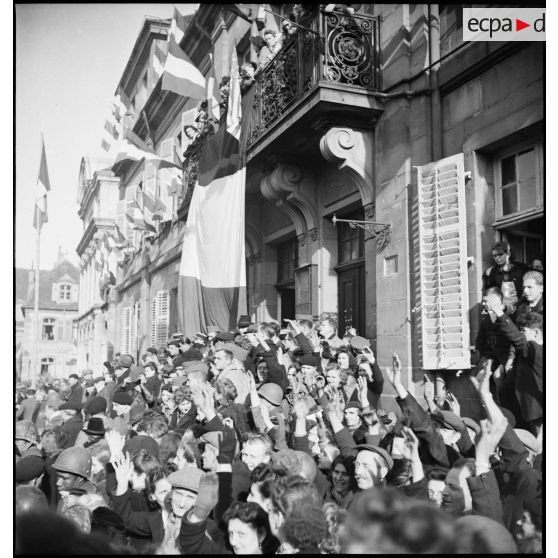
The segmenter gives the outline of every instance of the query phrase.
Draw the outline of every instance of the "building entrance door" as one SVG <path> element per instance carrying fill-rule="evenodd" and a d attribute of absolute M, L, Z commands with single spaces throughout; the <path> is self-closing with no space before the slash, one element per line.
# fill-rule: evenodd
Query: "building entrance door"
<path fill-rule="evenodd" d="M 345 332 L 349 327 L 354 327 L 359 335 L 365 336 L 365 312 L 364 303 L 365 299 L 364 286 L 364 264 L 360 264 L 353 267 L 338 272 L 338 288 L 339 328 L 338 333 L 341 338 Z"/>
<path fill-rule="evenodd" d="M 280 295 L 281 313 L 281 320 L 288 319 L 295 319 L 295 291 L 294 287 L 292 288 L 281 288 L 279 291 Z"/>

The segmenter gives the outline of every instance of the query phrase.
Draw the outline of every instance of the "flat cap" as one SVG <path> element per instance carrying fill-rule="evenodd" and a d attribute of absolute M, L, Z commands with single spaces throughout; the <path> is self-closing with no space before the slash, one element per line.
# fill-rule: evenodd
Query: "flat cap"
<path fill-rule="evenodd" d="M 170 474 L 168 480 L 173 488 L 179 488 L 191 491 L 197 494 L 199 487 L 201 478 L 204 476 L 204 472 L 196 467 L 183 467 L 183 468 Z"/>
<path fill-rule="evenodd" d="M 361 451 L 370 451 L 375 453 L 379 455 L 384 461 L 388 467 L 388 471 L 392 469 L 394 464 L 393 459 L 389 453 L 384 449 L 378 446 L 370 444 L 358 444 L 354 449 L 357 453 Z"/>
<path fill-rule="evenodd" d="M 132 397 L 129 393 L 124 391 L 120 391 L 120 392 L 115 393 L 113 397 L 113 403 L 114 403 L 122 405 L 131 405 L 132 403 Z"/>

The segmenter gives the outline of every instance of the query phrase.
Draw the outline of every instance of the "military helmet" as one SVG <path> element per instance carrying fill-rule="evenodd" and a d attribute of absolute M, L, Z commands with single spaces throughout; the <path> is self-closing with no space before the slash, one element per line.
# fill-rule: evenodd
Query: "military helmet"
<path fill-rule="evenodd" d="M 15 427 L 15 439 L 24 440 L 31 443 L 37 443 L 38 433 L 36 426 L 30 421 L 27 420 L 17 421 Z"/>
<path fill-rule="evenodd" d="M 85 448 L 79 447 L 70 447 L 61 452 L 56 461 L 52 466 L 55 470 L 74 474 L 86 478 L 90 477 L 92 465 L 92 460 L 90 454 Z"/>

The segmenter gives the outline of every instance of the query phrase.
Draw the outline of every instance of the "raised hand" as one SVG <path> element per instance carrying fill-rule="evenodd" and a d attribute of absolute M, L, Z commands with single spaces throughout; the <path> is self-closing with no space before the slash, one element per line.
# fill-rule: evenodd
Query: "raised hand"
<path fill-rule="evenodd" d="M 458 416 L 460 416 L 460 405 L 457 399 L 453 394 L 448 392 L 447 396 L 446 397 L 446 401 L 450 407 L 450 411 L 457 415 Z"/>
<path fill-rule="evenodd" d="M 121 455 L 125 444 L 125 438 L 119 431 L 112 429 L 106 432 L 105 437 L 108 444 L 111 455 L 111 459 Z"/>
<path fill-rule="evenodd" d="M 363 408 L 369 406 L 367 381 L 363 376 L 359 376 L 357 381 L 358 383 L 358 394 L 359 400 Z"/>
<path fill-rule="evenodd" d="M 393 353 L 392 362 L 392 368 L 387 370 L 388 378 L 393 387 L 401 384 L 401 375 L 402 367 L 400 359 L 397 353 Z"/>
<path fill-rule="evenodd" d="M 117 483 L 116 495 L 121 495 L 125 493 L 128 488 L 128 484 L 131 479 L 133 471 L 133 464 L 131 461 L 129 453 L 127 451 L 125 456 L 121 453 L 111 458 L 111 463 L 115 472 Z"/>
<path fill-rule="evenodd" d="M 490 385 L 489 381 L 492 374 L 491 368 L 492 364 L 492 360 L 486 360 L 482 369 L 478 373 L 476 377 L 472 376 L 469 378 L 481 396 L 482 397 L 486 396 L 490 396 Z"/>
<path fill-rule="evenodd" d="M 404 457 L 410 460 L 414 457 L 418 456 L 418 451 L 419 441 L 414 432 L 410 427 L 404 426 L 402 429 L 402 433 L 405 440 Z"/>
<path fill-rule="evenodd" d="M 365 347 L 363 350 L 363 354 L 366 355 L 367 359 L 370 364 L 370 366 L 373 365 L 376 360 L 373 352 L 371 348 L 369 347 Z"/>
<path fill-rule="evenodd" d="M 294 398 L 293 409 L 297 419 L 304 420 L 309 413 L 309 407 L 305 396 L 301 396 L 296 394 Z"/>
<path fill-rule="evenodd" d="M 374 361 L 374 360 L 371 362 L 367 360 L 362 360 L 359 365 L 358 365 L 360 369 L 363 369 L 368 377 L 368 381 L 373 381 L 373 376 L 371 366 Z"/>
<path fill-rule="evenodd" d="M 201 477 L 196 501 L 193 508 L 193 516 L 195 517 L 190 516 L 190 519 L 196 522 L 201 522 L 207 518 L 218 501 L 219 495 L 219 478 L 217 474 L 213 472 L 210 472 Z"/>
<path fill-rule="evenodd" d="M 494 294 L 490 294 L 485 297 L 484 302 L 487 311 L 492 312 L 498 316 L 503 316 L 505 309 L 505 307 L 500 297 Z"/>
<path fill-rule="evenodd" d="M 488 466 L 490 457 L 495 451 L 499 442 L 506 430 L 508 423 L 507 419 L 502 416 L 497 420 L 493 421 L 487 420 L 481 420 L 481 435 L 476 444 L 475 450 L 476 462 L 485 466 Z M 477 474 L 481 474 L 480 473 L 477 469 Z"/>

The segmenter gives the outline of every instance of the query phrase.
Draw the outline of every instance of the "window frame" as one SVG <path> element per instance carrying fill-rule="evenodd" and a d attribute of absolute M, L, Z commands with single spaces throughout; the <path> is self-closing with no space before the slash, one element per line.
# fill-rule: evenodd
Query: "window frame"
<path fill-rule="evenodd" d="M 41 341 L 45 341 L 48 342 L 52 341 L 56 341 L 56 323 L 58 321 L 54 318 L 42 318 L 41 337 Z M 52 338 L 46 338 L 45 336 L 46 332 L 45 327 L 49 327 L 53 329 L 51 329 L 51 334 Z M 45 323 L 48 321 L 50 323 Z"/>
<path fill-rule="evenodd" d="M 58 302 L 71 302 L 72 300 L 72 284 L 70 283 L 60 283 L 58 286 Z M 62 291 L 66 292 L 69 295 L 64 297 L 62 295 Z"/>
<path fill-rule="evenodd" d="M 513 221 L 522 219 L 526 216 L 544 211 L 544 156 L 542 143 L 541 139 L 531 140 L 516 144 L 511 148 L 501 152 L 494 158 L 494 172 L 496 212 L 496 224 L 503 222 Z M 517 177 L 517 155 L 521 152 L 527 151 L 532 148 L 534 150 L 535 164 L 535 181 L 536 197 L 535 206 L 527 209 L 522 210 L 519 206 L 520 200 Z M 513 155 L 516 166 L 516 177 L 515 186 L 517 197 L 518 211 L 503 215 L 503 193 L 504 187 L 502 183 L 502 161 Z"/>
<path fill-rule="evenodd" d="M 298 248 L 298 238 L 295 236 L 277 244 L 277 277 L 276 286 L 289 286 L 294 284 L 299 259 Z M 294 259 L 282 260 L 281 257 L 281 251 L 283 248 L 286 252 L 286 247 L 291 243 L 294 247 Z M 282 277 L 282 268 L 285 263 L 292 262 L 293 262 L 292 276 L 286 277 Z"/>

